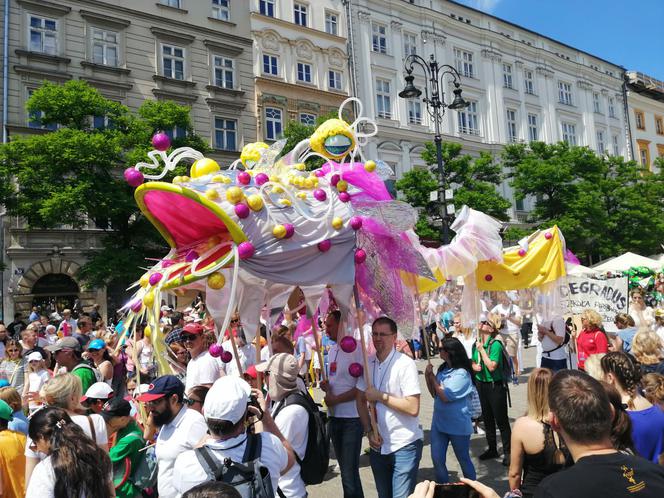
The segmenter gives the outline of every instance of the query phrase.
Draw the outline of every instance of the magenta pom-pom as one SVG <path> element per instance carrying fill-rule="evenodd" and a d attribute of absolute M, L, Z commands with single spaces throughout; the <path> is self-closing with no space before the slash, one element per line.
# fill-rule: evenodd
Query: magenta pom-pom
<path fill-rule="evenodd" d="M 340 192 L 338 195 L 340 201 L 345 203 L 350 201 L 351 199 L 350 194 L 348 194 L 348 192 L 343 191 L 345 192 Z"/>
<path fill-rule="evenodd" d="M 325 191 L 321 189 L 315 189 L 313 193 L 315 199 L 321 202 L 325 201 L 327 199 L 327 195 Z"/>
<path fill-rule="evenodd" d="M 162 262 L 161 266 L 162 268 L 166 268 L 173 265 L 174 263 L 174 261 L 170 259 L 163 259 Z"/>
<path fill-rule="evenodd" d="M 487 274 L 487 276 L 486 274 L 484 278 L 485 280 L 485 281 L 489 282 L 493 280 L 493 276 L 491 274 Z"/>
<path fill-rule="evenodd" d="M 124 170 L 124 177 L 127 183 L 132 187 L 136 188 L 144 182 L 144 175 L 140 171 L 133 167 L 131 167 Z"/>
<path fill-rule="evenodd" d="M 321 170 L 319 169 L 314 171 L 314 175 L 319 178 L 324 176 L 326 174 Z"/>
<path fill-rule="evenodd" d="M 331 185 L 336 187 L 336 186 L 341 179 L 340 175 L 336 174 L 335 174 L 331 176 L 330 181 Z"/>
<path fill-rule="evenodd" d="M 171 145 L 171 141 L 169 136 L 163 132 L 159 132 L 152 136 L 152 144 L 155 149 L 159 151 L 165 151 L 169 149 Z"/>
<path fill-rule="evenodd" d="M 246 204 L 242 203 L 239 203 L 234 206 L 234 211 L 237 216 L 242 219 L 247 218 L 250 214 L 250 209 Z"/>
<path fill-rule="evenodd" d="M 350 225 L 353 230 L 357 230 L 361 229 L 363 222 L 361 217 L 357 216 L 353 216 L 350 220 Z"/>
<path fill-rule="evenodd" d="M 269 176 L 264 173 L 260 173 L 255 176 L 255 183 L 259 186 L 263 185 L 264 184 L 269 181 Z"/>
<path fill-rule="evenodd" d="M 224 350 L 221 345 L 217 343 L 214 343 L 210 345 L 208 350 L 210 355 L 213 357 L 217 358 L 221 356 L 224 352 Z"/>
<path fill-rule="evenodd" d="M 359 363 L 353 363 L 349 365 L 348 369 L 349 373 L 352 377 L 357 378 L 361 377 L 363 374 L 363 368 L 361 364 Z"/>
<path fill-rule="evenodd" d="M 525 249 L 521 249 L 518 251 L 518 255 L 521 257 L 524 257 L 526 254 L 527 253 Z"/>
<path fill-rule="evenodd" d="M 152 286 L 156 285 L 160 282 L 163 277 L 162 273 L 157 272 L 152 274 L 151 274 L 149 278 L 149 284 Z"/>
<path fill-rule="evenodd" d="M 137 298 L 137 299 L 133 301 L 130 305 L 130 309 L 135 313 L 137 313 L 141 311 L 143 305 L 142 300 Z"/>
<path fill-rule="evenodd" d="M 367 256 L 366 252 L 362 249 L 356 249 L 354 257 L 356 265 L 357 264 L 361 264 L 365 261 Z"/>
<path fill-rule="evenodd" d="M 355 338 L 351 336 L 346 336 L 341 339 L 339 344 L 340 348 L 346 353 L 351 353 L 355 351 L 357 347 L 357 342 Z"/>
<path fill-rule="evenodd" d="M 552 232 L 546 232 L 545 235 L 545 239 L 549 240 L 554 236 L 550 233 Z"/>
<path fill-rule="evenodd" d="M 199 256 L 198 252 L 192 249 L 191 249 L 186 253 L 185 257 L 185 261 L 187 262 L 191 262 L 197 259 Z"/>
<path fill-rule="evenodd" d="M 295 231 L 295 226 L 289 223 L 286 223 L 283 225 L 286 231 L 285 237 L 283 238 L 290 238 L 294 235 Z"/>
<path fill-rule="evenodd" d="M 243 185 L 248 185 L 251 181 L 251 175 L 245 171 L 241 171 L 237 176 L 238 182 L 242 184 Z"/>
<path fill-rule="evenodd" d="M 228 351 L 223 351 L 220 356 L 221 360 L 223 363 L 227 363 L 231 362 L 233 358 L 232 354 Z"/>
<path fill-rule="evenodd" d="M 238 249 L 238 253 L 241 260 L 249 259 L 254 255 L 255 251 L 255 246 L 250 242 L 246 241 L 239 244 Z"/>
<path fill-rule="evenodd" d="M 323 252 L 327 252 L 331 247 L 332 243 L 331 244 L 331 240 L 327 239 L 322 241 L 317 244 L 319 251 Z"/>

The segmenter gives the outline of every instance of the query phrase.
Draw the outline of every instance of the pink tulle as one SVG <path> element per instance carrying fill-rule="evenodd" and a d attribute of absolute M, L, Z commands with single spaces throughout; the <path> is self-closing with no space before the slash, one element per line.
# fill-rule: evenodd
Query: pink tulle
<path fill-rule="evenodd" d="M 328 162 L 323 165 L 320 169 L 326 174 L 331 173 L 333 170 L 341 173 L 342 179 L 362 191 L 357 193 L 349 192 L 351 195 L 351 202 L 361 200 L 391 200 L 392 198 L 381 178 L 377 174 L 367 172 L 364 168 L 364 163 L 345 163 L 341 164 Z"/>

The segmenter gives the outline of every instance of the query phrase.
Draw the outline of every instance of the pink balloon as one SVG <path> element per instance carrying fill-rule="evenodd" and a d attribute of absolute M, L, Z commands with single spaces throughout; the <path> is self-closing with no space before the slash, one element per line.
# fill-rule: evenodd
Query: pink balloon
<path fill-rule="evenodd" d="M 332 186 L 336 186 L 337 184 L 341 179 L 340 175 L 339 174 L 335 174 L 331 176 L 330 181 L 330 182 Z"/>
<path fill-rule="evenodd" d="M 319 169 L 314 171 L 315 176 L 320 178 L 321 177 L 325 176 L 325 173 L 321 170 Z"/>
<path fill-rule="evenodd" d="M 132 187 L 136 188 L 144 182 L 144 175 L 140 171 L 133 167 L 131 167 L 124 170 L 124 177 L 127 183 Z"/>
<path fill-rule="evenodd" d="M 545 235 L 545 239 L 550 240 L 553 236 L 550 232 L 546 232 Z"/>
<path fill-rule="evenodd" d="M 161 280 L 163 276 L 161 273 L 157 272 L 152 274 L 151 274 L 149 278 L 149 284 L 152 286 L 158 284 Z"/>
<path fill-rule="evenodd" d="M 350 201 L 351 199 L 350 195 L 349 193 L 344 191 L 345 192 L 340 192 L 338 195 L 340 201 L 345 203 Z"/>
<path fill-rule="evenodd" d="M 526 250 L 522 249 L 521 248 L 518 252 L 518 255 L 522 257 L 524 257 L 526 254 Z"/>
<path fill-rule="evenodd" d="M 211 356 L 217 358 L 221 356 L 224 352 L 224 350 L 220 344 L 216 343 L 212 343 L 209 348 L 209 352 Z"/>
<path fill-rule="evenodd" d="M 165 259 L 163 260 L 162 261 L 162 265 L 161 263 L 162 268 L 166 268 L 174 264 L 174 261 L 170 259 Z"/>
<path fill-rule="evenodd" d="M 168 135 L 162 132 L 160 132 L 153 135 L 152 140 L 152 144 L 156 150 L 165 151 L 169 149 L 171 145 L 171 141 Z"/>
<path fill-rule="evenodd" d="M 295 231 L 294 225 L 293 225 L 289 223 L 286 223 L 283 225 L 286 231 L 286 234 L 284 238 L 290 238 L 294 235 Z"/>
<path fill-rule="evenodd" d="M 260 186 L 269 181 L 269 177 L 266 173 L 260 173 L 255 176 L 255 183 L 259 186 Z"/>
<path fill-rule="evenodd" d="M 135 313 L 137 313 L 141 311 L 143 305 L 141 300 L 140 299 L 136 299 L 133 303 L 130 304 L 130 309 Z"/>
<path fill-rule="evenodd" d="M 246 241 L 239 244 L 238 249 L 238 253 L 241 260 L 249 259 L 254 255 L 255 251 L 255 246 L 250 242 Z"/>
<path fill-rule="evenodd" d="M 363 374 L 363 368 L 361 364 L 359 363 L 352 363 L 348 368 L 349 373 L 352 377 L 357 378 L 361 377 Z"/>
<path fill-rule="evenodd" d="M 245 171 L 241 171 L 237 176 L 238 182 L 244 185 L 248 185 L 251 181 L 251 176 Z"/>
<path fill-rule="evenodd" d="M 313 194 L 316 199 L 321 202 L 325 201 L 327 197 L 327 195 L 325 191 L 321 189 L 318 189 L 314 190 Z"/>
<path fill-rule="evenodd" d="M 362 226 L 363 222 L 361 217 L 357 216 L 353 216 L 350 220 L 350 226 L 351 226 L 353 230 L 359 230 Z"/>
<path fill-rule="evenodd" d="M 357 342 L 355 338 L 351 336 L 345 336 L 340 340 L 339 347 L 346 353 L 351 353 L 355 351 L 357 347 Z"/>
<path fill-rule="evenodd" d="M 227 363 L 231 362 L 233 358 L 232 354 L 228 351 L 224 351 L 222 352 L 220 357 L 222 362 Z"/>
<path fill-rule="evenodd" d="M 185 257 L 185 261 L 187 262 L 191 262 L 195 260 L 199 257 L 199 255 L 195 250 L 191 249 L 186 253 Z"/>
<path fill-rule="evenodd" d="M 330 249 L 332 244 L 331 240 L 327 239 L 322 241 L 317 244 L 318 249 L 322 252 L 326 252 Z"/>
<path fill-rule="evenodd" d="M 250 210 L 248 206 L 243 203 L 239 203 L 234 206 L 234 211 L 237 216 L 242 219 L 247 218 L 250 214 Z"/>
<path fill-rule="evenodd" d="M 354 256 L 355 262 L 357 264 L 361 264 L 365 261 L 367 256 L 366 252 L 362 249 L 357 249 Z"/>

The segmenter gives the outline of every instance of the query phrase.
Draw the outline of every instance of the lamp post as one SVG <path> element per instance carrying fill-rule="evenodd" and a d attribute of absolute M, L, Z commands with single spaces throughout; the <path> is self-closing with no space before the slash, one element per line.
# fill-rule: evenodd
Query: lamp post
<path fill-rule="evenodd" d="M 399 97 L 406 99 L 419 98 L 423 92 L 415 86 L 413 72 L 416 66 L 421 67 L 427 82 L 424 87 L 424 101 L 428 113 L 433 120 L 435 129 L 434 141 L 436 149 L 437 165 L 439 177 L 438 198 L 441 205 L 440 214 L 442 223 L 441 232 L 441 239 L 443 244 L 449 244 L 449 229 L 447 221 L 447 211 L 445 190 L 446 182 L 445 170 L 442 155 L 442 145 L 441 128 L 442 120 L 446 109 L 460 110 L 465 108 L 470 104 L 461 97 L 462 91 L 460 87 L 460 75 L 455 68 L 447 64 L 439 65 L 432 54 L 428 62 L 417 54 L 411 54 L 405 59 L 404 66 L 406 72 L 405 81 L 407 86 L 399 93 Z M 451 76 L 454 87 L 452 102 L 448 104 L 445 100 L 444 85 L 445 76 Z"/>

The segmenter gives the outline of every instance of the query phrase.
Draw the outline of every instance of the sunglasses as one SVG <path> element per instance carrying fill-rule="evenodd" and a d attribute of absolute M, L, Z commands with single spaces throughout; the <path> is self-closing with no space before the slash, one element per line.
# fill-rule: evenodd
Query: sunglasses
<path fill-rule="evenodd" d="M 189 398 L 184 398 L 182 402 L 188 406 L 192 406 L 196 403 L 202 404 L 202 401 L 200 400 Z"/>
<path fill-rule="evenodd" d="M 91 348 L 87 350 L 89 354 L 90 353 L 97 353 L 101 351 L 101 349 L 97 349 Z"/>
<path fill-rule="evenodd" d="M 489 322 L 487 321 L 480 321 L 480 325 L 489 325 Z"/>
<path fill-rule="evenodd" d="M 194 342 L 200 336 L 196 335 L 182 335 L 181 337 L 183 342 Z"/>

